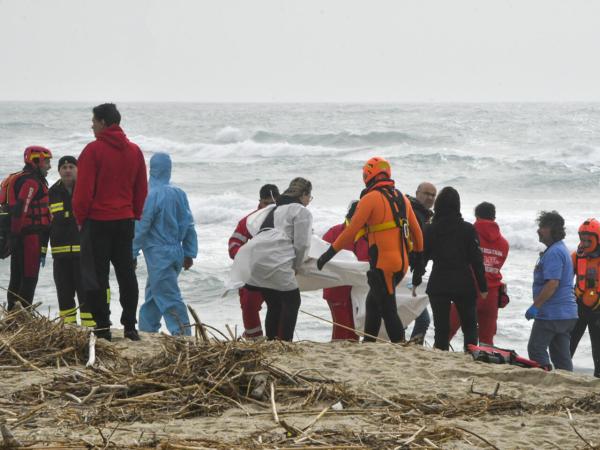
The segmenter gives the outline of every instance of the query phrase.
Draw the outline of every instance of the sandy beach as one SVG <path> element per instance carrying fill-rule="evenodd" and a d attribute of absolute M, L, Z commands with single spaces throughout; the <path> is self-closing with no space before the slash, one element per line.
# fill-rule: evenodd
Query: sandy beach
<path fill-rule="evenodd" d="M 229 448 L 357 449 L 362 448 L 586 448 L 600 444 L 600 381 L 586 375 L 473 362 L 468 354 L 443 352 L 411 345 L 298 342 L 290 345 L 277 342 L 247 343 L 230 341 L 205 343 L 201 337 L 186 340 L 142 333 L 142 342 L 124 341 L 119 330 L 114 330 L 114 343 L 97 345 L 98 360 L 93 369 L 68 362 L 65 354 L 44 365 L 31 349 L 19 347 L 16 328 L 5 324 L 1 327 L 3 377 L 0 386 L 0 412 L 4 425 L 21 445 L 8 448 Z M 86 332 L 38 318 L 40 333 L 52 326 L 54 336 L 66 330 L 86 342 Z M 213 368 L 210 376 L 201 375 L 207 363 Z M 151 378 L 162 371 L 162 378 Z"/>

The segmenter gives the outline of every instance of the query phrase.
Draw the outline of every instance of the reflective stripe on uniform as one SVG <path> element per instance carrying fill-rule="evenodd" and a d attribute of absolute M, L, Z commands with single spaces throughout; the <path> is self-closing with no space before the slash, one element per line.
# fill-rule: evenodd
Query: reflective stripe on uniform
<path fill-rule="evenodd" d="M 41 253 L 45 255 L 47 252 L 47 247 L 41 247 Z"/>
<path fill-rule="evenodd" d="M 76 323 L 77 321 L 77 308 L 68 308 L 70 309 L 61 310 L 59 311 L 59 315 L 63 320 L 66 323 Z"/>
<path fill-rule="evenodd" d="M 262 333 L 262 328 L 263 327 L 259 326 L 251 329 L 246 329 L 245 332 L 246 335 L 253 335 L 260 332 L 261 335 Z"/>
<path fill-rule="evenodd" d="M 237 232 L 234 232 L 231 237 L 230 239 L 236 239 L 244 243 L 248 241 L 248 238 L 245 236 Z"/>
<path fill-rule="evenodd" d="M 49 209 L 50 207 L 50 212 L 53 214 L 62 211 L 64 211 L 64 203 L 62 202 L 57 202 L 59 203 L 54 203 L 50 204 Z"/>
<path fill-rule="evenodd" d="M 364 227 L 356 234 L 355 238 L 355 242 L 368 233 L 372 233 L 389 230 L 390 229 L 397 228 L 397 225 L 395 221 L 389 221 L 383 223 Z"/>
<path fill-rule="evenodd" d="M 69 246 L 71 245 L 65 245 L 67 246 L 62 246 L 52 247 L 51 250 L 52 255 L 64 253 L 79 252 L 80 252 L 80 246 L 78 245 Z"/>
<path fill-rule="evenodd" d="M 354 238 L 355 242 L 362 238 L 365 234 L 370 233 L 374 233 L 388 230 L 393 229 L 398 227 L 395 221 L 390 221 L 382 223 L 368 226 L 367 226 L 362 229 L 358 232 Z M 411 239 L 407 237 L 408 251 L 412 251 L 413 245 Z M 408 227 L 408 223 L 403 221 L 403 226 Z M 407 232 L 405 229 L 404 231 L 406 234 Z"/>
<path fill-rule="evenodd" d="M 109 287 L 106 291 L 106 293 L 107 303 L 110 304 L 111 296 L 110 288 Z"/>
<path fill-rule="evenodd" d="M 87 327 L 94 327 L 97 325 L 96 324 L 93 318 L 92 313 L 88 312 L 80 312 L 81 325 Z"/>

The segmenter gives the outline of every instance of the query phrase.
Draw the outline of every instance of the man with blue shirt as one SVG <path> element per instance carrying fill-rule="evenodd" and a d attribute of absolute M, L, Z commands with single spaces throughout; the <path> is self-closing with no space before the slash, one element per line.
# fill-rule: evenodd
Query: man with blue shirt
<path fill-rule="evenodd" d="M 169 155 L 165 153 L 157 153 L 150 159 L 150 169 L 149 192 L 145 202 L 141 219 L 136 225 L 133 245 L 134 259 L 138 256 L 140 249 L 144 254 L 148 275 L 145 294 L 145 301 L 140 310 L 139 317 L 139 330 L 147 332 L 157 332 L 160 328 L 161 317 L 165 319 L 166 327 L 172 335 L 191 335 L 189 317 L 176 280 L 182 269 L 187 270 L 192 266 L 193 260 L 197 255 L 197 238 L 193 218 L 185 192 L 170 184 L 171 170 L 172 165 Z"/>
<path fill-rule="evenodd" d="M 535 318 L 528 345 L 529 358 L 537 362 L 544 367 L 551 368 L 550 359 L 556 369 L 573 370 L 570 348 L 570 334 L 576 324 L 578 316 L 573 284 L 573 267 L 570 253 L 564 243 L 565 234 L 564 219 L 555 211 L 548 212 L 544 211 L 537 217 L 539 241 L 548 248 L 541 254 L 534 270 L 533 289 L 533 303 L 524 314 L 528 321 Z"/>

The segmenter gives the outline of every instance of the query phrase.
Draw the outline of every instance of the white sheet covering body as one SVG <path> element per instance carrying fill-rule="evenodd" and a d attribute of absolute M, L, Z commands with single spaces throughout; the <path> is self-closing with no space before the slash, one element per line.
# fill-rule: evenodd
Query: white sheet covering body
<path fill-rule="evenodd" d="M 253 286 L 268 288 L 281 291 L 290 291 L 298 288 L 295 274 L 306 258 L 310 247 L 312 228 L 312 215 L 308 209 L 299 203 L 294 203 L 279 206 L 275 209 L 273 218 L 274 228 L 258 232 L 263 221 L 273 209 L 269 207 L 265 214 L 261 214 L 262 220 L 252 220 L 252 230 L 248 227 L 254 237 L 239 250 L 234 261 L 234 268 L 239 269 L 238 280 Z"/>
<path fill-rule="evenodd" d="M 267 230 L 260 233 L 240 249 L 234 261 L 230 274 L 230 279 L 226 286 L 227 290 L 241 288 L 245 283 L 261 286 L 256 278 L 259 272 L 262 286 L 270 287 L 285 280 L 290 280 L 290 275 L 301 291 L 321 290 L 325 288 L 349 285 L 353 287 L 352 296 L 354 319 L 356 330 L 364 330 L 366 296 L 369 289 L 366 273 L 369 269 L 369 263 L 359 261 L 351 251 L 341 250 L 320 272 L 316 266 L 316 260 L 331 245 L 313 234 L 303 261 L 297 269 L 294 278 L 293 273 L 293 262 L 295 255 L 287 234 L 283 233 L 279 230 Z M 413 298 L 409 283 L 410 277 L 408 274 L 396 289 L 396 299 L 399 316 L 406 327 L 427 307 L 428 297 L 424 292 L 427 280 L 418 288 L 417 296 Z M 249 216 L 247 224 L 249 232 L 255 236 L 271 208 L 270 206 Z M 382 321 L 379 337 L 387 339 L 387 334 Z M 285 269 L 278 268 L 276 262 L 283 262 Z M 264 258 L 264 262 L 258 262 L 259 258 Z M 278 211 L 274 214 L 276 221 Z"/>

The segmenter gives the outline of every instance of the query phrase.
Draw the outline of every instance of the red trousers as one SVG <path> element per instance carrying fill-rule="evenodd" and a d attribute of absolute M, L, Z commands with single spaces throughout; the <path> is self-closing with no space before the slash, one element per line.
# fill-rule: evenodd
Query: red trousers
<path fill-rule="evenodd" d="M 354 329 L 353 311 L 351 298 L 349 297 L 344 300 L 327 300 L 332 316 L 333 322 L 340 325 Z M 341 340 L 348 340 L 357 341 L 360 339 L 354 331 L 335 325 L 334 324 L 332 332 L 332 341 Z"/>
<path fill-rule="evenodd" d="M 242 287 L 239 291 L 240 301 L 242 312 L 242 317 L 245 330 L 243 336 L 247 338 L 254 338 L 263 336 L 263 332 L 259 312 L 264 301 L 261 292 L 247 289 Z"/>
<path fill-rule="evenodd" d="M 20 237 L 15 240 L 11 255 L 11 265 L 10 278 L 7 296 L 8 309 L 11 310 L 18 301 L 24 302 L 28 305 L 32 304 L 37 283 L 40 267 L 42 238 L 37 234 L 27 234 Z"/>
<path fill-rule="evenodd" d="M 478 293 L 477 304 L 478 337 L 481 344 L 495 345 L 493 341 L 497 330 L 499 287 L 490 287 L 488 290 L 488 297 L 484 300 Z M 452 304 L 450 314 L 450 333 L 449 338 L 452 339 L 460 327 L 460 320 L 458 313 L 454 304 Z"/>

